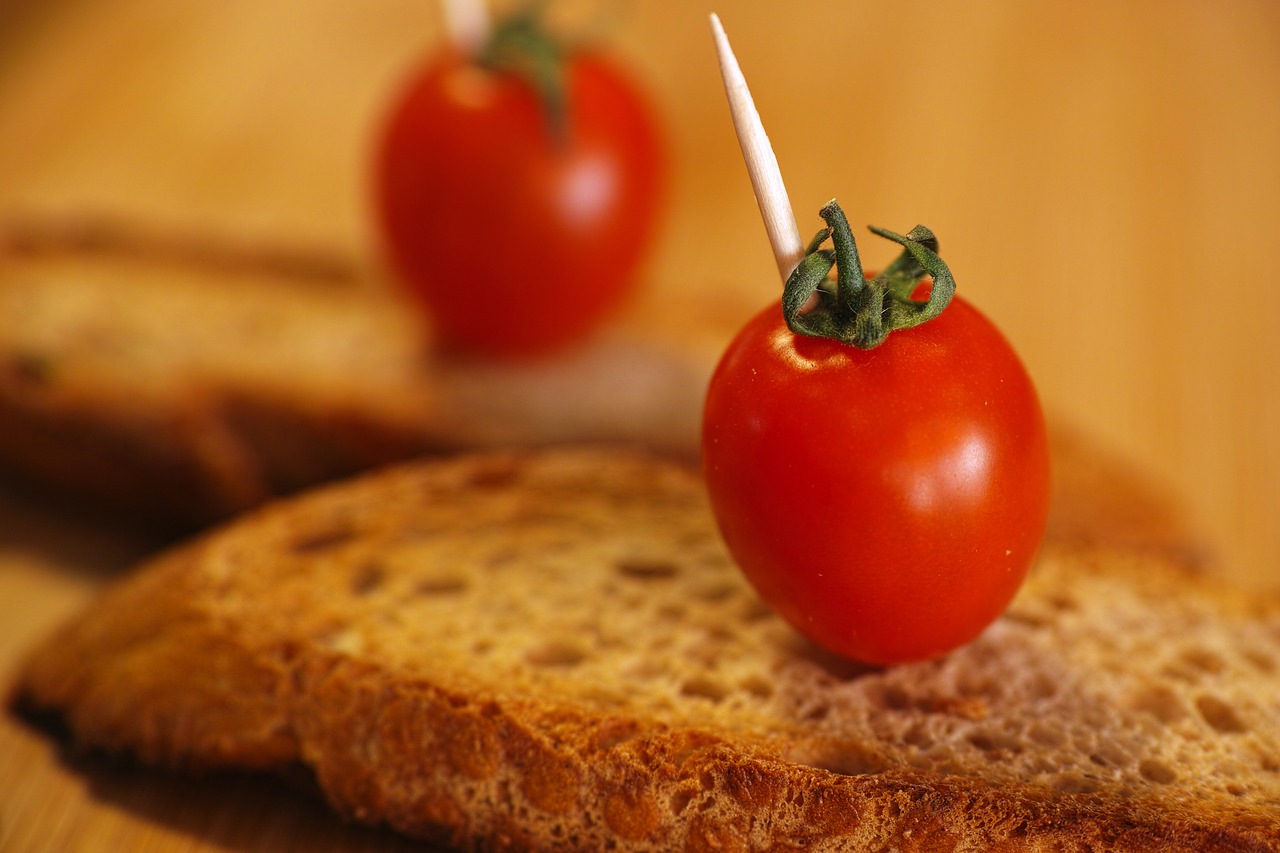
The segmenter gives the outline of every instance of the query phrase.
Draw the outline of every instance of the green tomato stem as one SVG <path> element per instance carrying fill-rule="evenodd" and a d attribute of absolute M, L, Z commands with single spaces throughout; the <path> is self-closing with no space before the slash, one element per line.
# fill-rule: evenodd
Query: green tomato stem
<path fill-rule="evenodd" d="M 904 252 L 882 272 L 870 279 L 865 278 L 854 235 L 839 204 L 833 198 L 819 212 L 828 226 L 817 233 L 806 249 L 806 255 L 785 284 L 782 300 L 784 317 L 793 334 L 826 338 L 867 350 L 882 344 L 891 332 L 913 327 L 939 316 L 954 296 L 956 284 L 948 267 L 938 255 L 938 240 L 928 228 L 919 224 L 904 236 L 872 225 L 871 232 L 902 245 Z M 934 280 L 927 300 L 914 300 L 912 293 L 927 276 Z M 807 311 L 805 307 L 816 294 L 818 303 Z M 833 266 L 837 269 L 834 285 L 829 277 Z M 832 249 L 822 246 L 830 238 Z"/>
<path fill-rule="evenodd" d="M 508 18 L 497 23 L 477 56 L 478 65 L 493 71 L 511 73 L 523 78 L 533 87 L 543 107 L 552 139 L 562 145 L 568 138 L 569 118 L 565 76 L 564 72 L 567 50 L 543 25 L 541 19 L 543 2 L 535 0 L 524 5 Z"/>

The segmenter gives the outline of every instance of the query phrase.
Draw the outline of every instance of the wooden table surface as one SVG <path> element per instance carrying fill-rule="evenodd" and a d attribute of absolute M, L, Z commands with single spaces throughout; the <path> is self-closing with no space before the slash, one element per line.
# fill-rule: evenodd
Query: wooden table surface
<path fill-rule="evenodd" d="M 1028 4 L 1014 0 L 947 4 L 796 1 L 778 18 L 776 3 L 717 1 L 777 151 L 803 233 L 817 228 L 819 205 L 836 195 L 854 221 L 904 230 L 921 221 L 936 230 L 963 292 L 998 322 L 1023 355 L 1050 410 L 1117 448 L 1186 497 L 1230 574 L 1247 584 L 1280 586 L 1280 338 L 1270 314 L 1280 282 L 1270 264 L 1280 225 L 1280 7 L 1269 0 L 1147 0 Z M 371 128 L 398 78 L 440 35 L 435 9 L 425 0 L 342 3 L 329 0 L 45 0 L 0 5 L 0 211 L 99 212 L 169 227 L 322 242 L 361 257 L 371 253 L 365 182 Z M 353 850 L 409 848 L 391 835 L 348 829 L 307 799 L 268 782 L 233 778 L 189 782 L 63 753 L 42 729 L 8 715 L 0 717 L 0 850 Z M 655 295 L 681 288 L 732 289 L 774 298 L 773 265 L 735 146 L 715 69 L 704 8 L 673 0 L 628 4 L 614 26 L 617 48 L 649 85 L 669 127 L 675 170 L 667 221 L 646 278 Z M 34 500 L 0 484 L 0 685 L 23 650 L 135 559 L 161 546 L 158 537 Z M 582 18 L 598 3 L 564 0 L 566 18 Z M 862 251 L 872 265 L 887 260 L 888 250 L 867 240 Z"/>

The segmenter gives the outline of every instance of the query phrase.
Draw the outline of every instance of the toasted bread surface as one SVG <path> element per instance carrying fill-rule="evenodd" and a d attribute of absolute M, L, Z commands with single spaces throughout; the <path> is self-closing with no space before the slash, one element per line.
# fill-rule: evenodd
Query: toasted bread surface
<path fill-rule="evenodd" d="M 408 465 L 267 507 L 138 568 L 30 658 L 18 685 L 24 703 L 65 713 L 79 742 L 177 769 L 309 767 L 330 803 L 344 815 L 466 848 L 706 850 L 788 849 L 875 850 L 1280 850 L 1280 608 L 1274 600 L 1242 597 L 1199 573 L 1165 542 L 1052 532 L 1026 585 L 1006 615 L 972 644 L 936 661 L 882 670 L 835 660 L 798 637 L 757 599 L 723 550 L 694 471 L 623 450 L 565 450 L 477 455 Z M 1078 519 L 1071 490 L 1059 496 L 1058 516 Z"/>

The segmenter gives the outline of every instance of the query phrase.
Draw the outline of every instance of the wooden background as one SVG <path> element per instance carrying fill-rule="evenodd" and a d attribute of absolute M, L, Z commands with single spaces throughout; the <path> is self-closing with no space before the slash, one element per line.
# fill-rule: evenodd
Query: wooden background
<path fill-rule="evenodd" d="M 706 13 L 721 13 L 778 153 L 804 235 L 817 228 L 820 204 L 837 196 L 853 222 L 904 231 L 920 221 L 936 230 L 963 293 L 997 321 L 1023 355 L 1049 409 L 1117 448 L 1184 496 L 1233 577 L 1258 586 L 1280 587 L 1280 334 L 1275 317 L 1280 280 L 1273 266 L 1280 235 L 1280 5 L 1270 0 L 1128 0 L 907 2 L 718 0 L 713 6 L 671 0 L 619 3 L 568 0 L 557 7 L 571 21 L 584 20 L 597 5 L 617 7 L 613 31 L 618 49 L 650 87 L 667 123 L 676 167 L 668 217 L 646 277 L 652 295 L 689 288 L 775 299 L 774 267 L 737 151 L 714 63 Z M 429 0 L 0 0 L 0 211 L 103 212 L 166 226 L 324 242 L 363 256 L 372 253 L 365 184 L 371 129 L 401 74 L 440 36 L 437 12 Z M 100 849 L 104 838 L 158 850 L 287 849 L 288 827 L 276 838 L 182 812 L 176 798 L 150 812 L 136 804 L 165 793 L 108 769 L 60 764 L 46 741 L 6 721 L 0 731 L 0 849 Z M 49 517 L 18 502 L 0 502 L 0 662 L 7 668 L 19 649 L 94 591 L 103 576 L 149 546 L 128 535 Z M 324 849 L 357 849 L 370 838 L 342 836 L 320 816 L 236 792 L 285 813 L 291 827 L 320 822 Z M 884 263 L 893 253 L 869 235 L 861 244 L 869 264 Z"/>

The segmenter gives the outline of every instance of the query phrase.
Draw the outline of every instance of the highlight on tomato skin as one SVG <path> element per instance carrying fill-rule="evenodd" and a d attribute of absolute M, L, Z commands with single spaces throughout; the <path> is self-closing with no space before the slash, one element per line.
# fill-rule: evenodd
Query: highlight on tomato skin
<path fill-rule="evenodd" d="M 372 184 L 378 228 L 391 269 L 445 346 L 484 356 L 519 359 L 562 347 L 584 338 L 623 304 L 637 285 L 637 274 L 655 237 L 665 189 L 666 157 L 664 136 L 656 112 L 638 85 L 606 54 L 586 51 L 569 54 L 562 65 L 566 109 L 560 125 L 529 80 L 513 72 L 484 68 L 454 50 L 442 50 L 416 70 L 392 105 L 377 140 Z"/>
<path fill-rule="evenodd" d="M 1048 513 L 1051 468 L 1044 419 L 1032 382 L 1011 346 L 991 322 L 958 295 L 941 315 L 923 325 L 892 335 L 876 349 L 862 350 L 837 341 L 794 335 L 774 305 L 752 319 L 729 346 L 711 380 L 705 407 L 702 444 L 705 472 L 715 516 L 728 548 L 762 598 L 803 635 L 836 654 L 868 664 L 887 665 L 936 658 L 973 640 L 1007 608 L 1036 556 Z"/>

